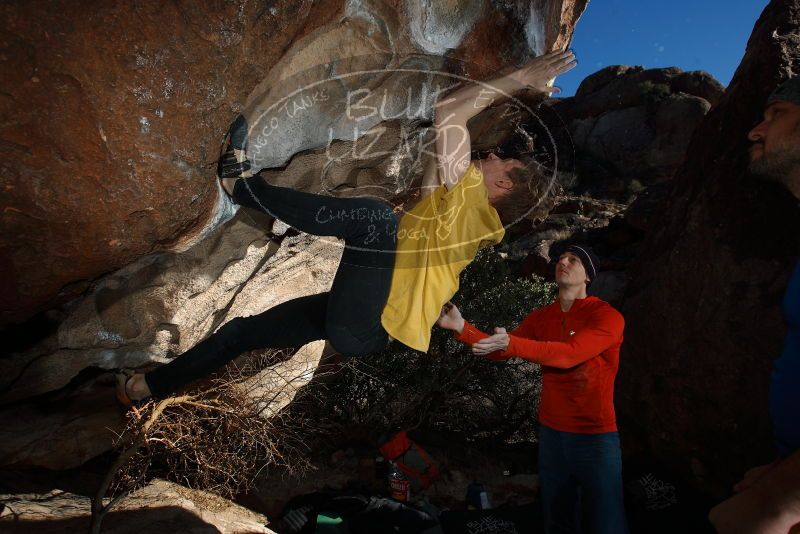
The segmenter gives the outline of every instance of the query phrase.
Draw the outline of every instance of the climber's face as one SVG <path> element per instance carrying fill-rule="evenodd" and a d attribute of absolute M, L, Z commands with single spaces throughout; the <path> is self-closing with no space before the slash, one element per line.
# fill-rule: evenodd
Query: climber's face
<path fill-rule="evenodd" d="M 492 153 L 491 153 L 484 159 L 476 160 L 475 164 L 482 172 L 489 197 L 489 202 L 493 203 L 508 194 L 514 188 L 514 182 L 509 176 L 509 172 L 516 168 L 525 168 L 524 164 L 518 160 L 513 158 L 503 159 Z"/>

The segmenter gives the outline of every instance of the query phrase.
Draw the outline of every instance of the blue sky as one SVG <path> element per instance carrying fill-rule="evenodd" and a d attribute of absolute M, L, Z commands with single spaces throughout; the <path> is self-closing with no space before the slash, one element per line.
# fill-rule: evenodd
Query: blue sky
<path fill-rule="evenodd" d="M 684 70 L 705 70 L 715 76 L 723 85 L 727 85 L 744 54 L 746 44 L 755 23 L 769 0 L 591 0 L 577 25 L 572 44 L 579 62 L 576 68 L 557 79 L 556 83 L 562 90 L 561 96 L 571 96 L 585 77 L 606 66 L 615 64 L 640 65 L 649 68 L 676 66 Z"/>

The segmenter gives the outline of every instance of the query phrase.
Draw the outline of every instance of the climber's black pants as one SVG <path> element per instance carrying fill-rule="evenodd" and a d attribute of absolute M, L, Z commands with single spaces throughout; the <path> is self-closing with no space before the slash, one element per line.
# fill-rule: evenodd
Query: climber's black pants
<path fill-rule="evenodd" d="M 254 316 L 232 319 L 203 341 L 169 363 L 145 375 L 146 382 L 155 397 L 167 396 L 189 383 L 207 375 L 247 351 L 264 348 L 294 348 L 316 340 L 327 339 L 338 353 L 349 356 L 366 354 L 384 348 L 388 342 L 388 335 L 381 325 L 380 318 L 389 291 L 394 263 L 397 220 L 390 206 L 374 199 L 327 197 L 269 185 L 259 176 L 237 180 L 232 197 L 238 204 L 265 212 L 301 231 L 320 236 L 333 236 L 344 239 L 344 251 L 330 291 L 288 301 Z"/>

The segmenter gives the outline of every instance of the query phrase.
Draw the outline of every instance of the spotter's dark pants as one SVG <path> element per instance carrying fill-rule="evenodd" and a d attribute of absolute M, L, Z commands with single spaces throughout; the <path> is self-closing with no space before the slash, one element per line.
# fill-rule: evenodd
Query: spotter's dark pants
<path fill-rule="evenodd" d="M 348 356 L 362 355 L 382 349 L 388 344 L 388 335 L 381 325 L 380 318 L 389 292 L 395 257 L 395 239 L 397 231 L 397 219 L 390 206 L 374 199 L 327 197 L 269 185 L 259 176 L 237 180 L 232 199 L 240 205 L 263 211 L 301 231 L 318 236 L 333 236 L 344 240 L 344 251 L 330 291 L 291 300 L 253 316 L 232 319 L 203 341 L 165 365 L 145 375 L 146 382 L 155 397 L 165 397 L 191 382 L 209 374 L 247 351 L 264 348 L 295 348 L 316 340 L 327 339 L 338 353 Z"/>
<path fill-rule="evenodd" d="M 596 434 L 583 434 L 559 431 L 540 424 L 539 437 L 539 471 L 540 493 L 543 509 L 545 534 L 626 534 L 628 531 L 624 505 L 619 434 L 615 432 Z"/>

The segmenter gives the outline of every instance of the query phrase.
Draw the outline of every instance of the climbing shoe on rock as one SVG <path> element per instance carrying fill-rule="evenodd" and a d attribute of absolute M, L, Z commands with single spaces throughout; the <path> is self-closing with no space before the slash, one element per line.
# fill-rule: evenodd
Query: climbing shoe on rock
<path fill-rule="evenodd" d="M 221 151 L 221 155 L 218 162 L 217 174 L 220 179 L 226 179 L 233 178 L 232 182 L 241 177 L 247 178 L 253 175 L 250 162 L 247 158 L 246 154 L 247 134 L 247 122 L 240 113 L 231 125 L 229 129 Z"/>

